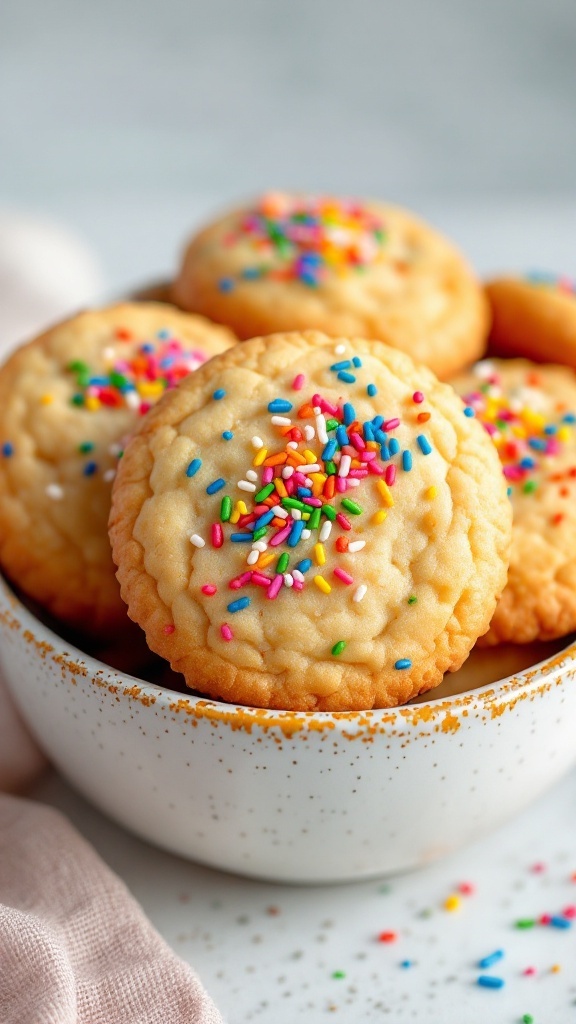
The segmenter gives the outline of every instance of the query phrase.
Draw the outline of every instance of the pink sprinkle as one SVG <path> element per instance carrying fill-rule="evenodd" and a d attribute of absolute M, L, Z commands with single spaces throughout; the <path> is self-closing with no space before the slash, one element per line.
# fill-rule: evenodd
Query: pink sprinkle
<path fill-rule="evenodd" d="M 173 634 L 175 630 L 175 626 L 172 624 L 168 624 L 166 625 L 165 625 L 163 630 L 164 634 L 169 635 Z"/>
<path fill-rule="evenodd" d="M 417 404 L 421 404 L 424 400 L 424 394 L 420 391 L 416 391 L 413 395 L 413 401 Z"/>
<path fill-rule="evenodd" d="M 384 422 L 381 429 L 385 432 L 392 430 L 396 428 L 400 425 L 400 419 L 396 417 L 388 420 Z"/>
<path fill-rule="evenodd" d="M 341 450 L 341 454 L 347 454 L 352 458 L 356 458 L 358 453 L 356 449 L 351 445 L 344 445 Z"/>
<path fill-rule="evenodd" d="M 355 447 L 359 451 L 365 451 L 366 445 L 362 437 L 356 432 L 352 432 L 349 436 Z"/>
<path fill-rule="evenodd" d="M 525 968 L 523 972 L 522 971 L 523 975 L 528 976 L 534 976 L 536 973 L 536 968 L 532 966 L 528 966 L 530 967 Z"/>
<path fill-rule="evenodd" d="M 546 445 L 546 455 L 556 455 L 560 454 L 561 450 L 561 446 L 557 439 L 549 439 Z"/>
<path fill-rule="evenodd" d="M 220 630 L 222 638 L 227 642 L 230 642 L 233 638 L 233 634 L 231 629 L 228 624 L 225 623 L 221 625 Z"/>
<path fill-rule="evenodd" d="M 368 451 L 366 450 L 360 453 L 360 461 L 367 463 L 372 461 L 377 458 L 377 453 L 374 451 Z"/>
<path fill-rule="evenodd" d="M 292 385 L 293 390 L 297 390 L 297 391 L 302 389 L 305 383 L 305 378 L 304 374 L 300 373 L 295 378 Z"/>
<path fill-rule="evenodd" d="M 355 478 L 365 478 L 368 474 L 368 468 L 358 468 L 354 469 L 351 469 L 348 474 L 348 477 Z"/>
<path fill-rule="evenodd" d="M 473 895 L 475 892 L 475 887 L 472 883 L 468 882 L 463 882 L 458 885 L 458 891 L 463 895 Z"/>
<path fill-rule="evenodd" d="M 221 548 L 224 541 L 224 537 L 222 527 L 220 523 L 212 523 L 211 534 L 212 544 L 214 548 Z"/>
<path fill-rule="evenodd" d="M 306 486 L 306 478 L 300 471 L 295 471 L 293 475 L 290 479 L 293 480 L 296 485 L 304 487 Z"/>
<path fill-rule="evenodd" d="M 568 905 L 562 912 L 564 917 L 571 919 L 576 918 L 576 905 Z"/>
<path fill-rule="evenodd" d="M 277 574 L 272 581 L 269 586 L 267 590 L 267 598 L 272 599 L 276 598 L 283 584 L 283 579 L 284 579 L 282 574 Z"/>
<path fill-rule="evenodd" d="M 246 585 L 251 580 L 252 576 L 251 572 L 248 571 L 233 579 L 229 583 L 229 589 L 238 589 Z"/>
<path fill-rule="evenodd" d="M 349 575 L 346 571 L 341 568 L 337 566 L 333 569 L 333 574 L 344 583 L 348 586 L 354 582 L 353 577 Z"/>
<path fill-rule="evenodd" d="M 338 493 L 345 493 L 347 489 L 346 479 L 338 476 L 336 479 L 336 489 Z"/>
<path fill-rule="evenodd" d="M 263 485 L 266 485 L 272 482 L 274 477 L 274 467 L 271 466 L 263 467 L 262 480 Z"/>
<path fill-rule="evenodd" d="M 332 416 L 336 416 L 339 412 L 338 407 L 330 403 L 319 395 L 315 394 L 312 399 L 312 407 L 316 406 L 320 407 L 323 412 L 329 412 Z"/>
<path fill-rule="evenodd" d="M 289 521 L 289 525 L 281 529 L 271 538 L 269 542 L 270 546 L 277 546 L 281 544 L 289 535 L 293 524 L 293 520 L 291 518 Z"/>
<path fill-rule="evenodd" d="M 497 432 L 497 428 L 492 424 L 484 422 L 483 424 L 484 428 L 490 435 L 490 436 L 494 436 Z"/>
<path fill-rule="evenodd" d="M 339 512 L 336 517 L 336 520 L 342 528 L 347 531 L 351 530 L 352 527 L 350 522 L 347 518 L 343 513 Z"/>
<path fill-rule="evenodd" d="M 545 871 L 547 866 L 542 862 L 536 862 L 531 866 L 530 870 L 534 873 L 541 873 Z"/>
<path fill-rule="evenodd" d="M 287 492 L 289 496 L 293 495 L 296 488 L 296 483 L 292 477 L 285 481 L 284 480 L 285 487 Z"/>
<path fill-rule="evenodd" d="M 543 925 L 549 925 L 551 922 L 551 915 L 549 914 L 542 914 L 539 919 L 539 923 Z"/>
<path fill-rule="evenodd" d="M 375 461 L 371 461 L 368 465 L 368 469 L 370 473 L 378 475 L 382 475 L 385 471 L 383 467 Z"/>
<path fill-rule="evenodd" d="M 503 469 L 504 476 L 509 480 L 515 481 L 523 478 L 524 474 L 522 470 L 518 466 L 514 465 L 510 465 L 508 466 L 504 466 Z"/>
<path fill-rule="evenodd" d="M 390 487 L 394 484 L 396 477 L 396 468 L 394 464 L 390 464 L 386 466 L 385 473 L 385 481 Z"/>
<path fill-rule="evenodd" d="M 264 574 L 257 571 L 253 571 L 251 575 L 253 583 L 259 586 L 265 587 L 269 587 L 272 581 L 269 577 Z"/>
<path fill-rule="evenodd" d="M 304 587 L 304 582 L 299 580 L 295 579 L 294 580 L 293 585 L 293 589 L 300 591 L 302 591 Z"/>
<path fill-rule="evenodd" d="M 213 596 L 217 591 L 216 585 L 208 584 L 204 584 L 201 589 L 204 594 L 208 596 Z"/>
<path fill-rule="evenodd" d="M 322 507 L 323 502 L 319 499 L 314 497 L 305 497 L 301 500 L 306 504 L 312 507 Z"/>

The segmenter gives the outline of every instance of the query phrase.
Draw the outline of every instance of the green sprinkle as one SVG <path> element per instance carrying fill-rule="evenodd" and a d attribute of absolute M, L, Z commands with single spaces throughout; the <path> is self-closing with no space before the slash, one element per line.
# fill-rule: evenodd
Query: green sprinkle
<path fill-rule="evenodd" d="M 71 399 L 71 403 L 77 406 L 81 406 L 84 405 L 84 396 L 81 394 L 75 394 Z"/>
<path fill-rule="evenodd" d="M 538 485 L 536 481 L 532 480 L 533 481 L 528 481 L 524 484 L 522 488 L 523 492 L 527 494 L 532 493 L 536 491 Z"/>
<path fill-rule="evenodd" d="M 534 1024 L 534 1017 L 530 1014 L 527 1013 L 522 1016 L 521 1021 L 522 1019 L 522 1024 Z"/>
<path fill-rule="evenodd" d="M 86 441 L 88 442 L 82 442 L 78 447 L 79 453 L 86 454 L 94 450 L 94 442 Z"/>
<path fill-rule="evenodd" d="M 338 420 L 332 418 L 326 421 L 326 427 L 327 431 L 334 430 L 337 428 L 339 424 Z"/>
<path fill-rule="evenodd" d="M 232 511 L 232 500 L 230 496 L 226 495 L 221 502 L 221 506 L 220 517 L 222 522 L 229 522 Z"/>
<path fill-rule="evenodd" d="M 116 371 L 112 370 L 109 375 L 110 383 L 117 388 L 121 388 L 127 385 L 128 381 L 127 377 L 120 373 Z"/>
<path fill-rule="evenodd" d="M 317 530 L 320 524 L 321 514 L 322 510 L 318 506 L 312 510 L 308 524 L 308 528 L 311 530 Z"/>
<path fill-rule="evenodd" d="M 534 927 L 536 923 L 535 919 L 520 919 L 515 922 L 515 927 L 519 929 L 528 929 Z"/>
<path fill-rule="evenodd" d="M 337 470 L 336 464 L 333 461 L 329 460 L 324 464 L 324 468 L 327 475 L 335 475 Z"/>
<path fill-rule="evenodd" d="M 417 596 L 415 595 L 411 595 L 408 599 L 407 603 L 410 605 L 416 604 L 417 600 Z"/>
<path fill-rule="evenodd" d="M 287 552 L 283 552 L 278 559 L 276 567 L 276 573 L 285 573 L 288 567 L 290 558 L 289 554 Z"/>
<path fill-rule="evenodd" d="M 267 533 L 267 526 L 263 526 L 255 531 L 253 535 L 253 540 L 256 541 L 264 537 Z"/>
<path fill-rule="evenodd" d="M 294 498 L 287 497 L 282 499 L 281 503 L 283 507 L 296 509 L 301 511 L 306 512 L 310 510 L 310 506 L 305 505 L 302 501 Z"/>
<path fill-rule="evenodd" d="M 334 656 L 338 656 L 342 653 L 346 646 L 346 641 L 340 640 L 334 644 L 331 650 L 331 654 Z"/>
<path fill-rule="evenodd" d="M 331 521 L 335 521 L 337 513 L 336 509 L 331 504 L 324 504 L 321 510 L 324 515 Z"/>
<path fill-rule="evenodd" d="M 361 515 L 364 511 L 361 506 L 360 506 L 349 498 L 344 498 L 341 503 L 344 508 L 349 512 L 354 515 Z"/>
<path fill-rule="evenodd" d="M 66 368 L 68 371 L 76 373 L 88 374 L 90 373 L 90 369 L 87 363 L 79 360 L 74 360 L 69 363 Z"/>
<path fill-rule="evenodd" d="M 273 483 L 270 483 L 265 486 L 255 495 L 254 500 L 256 503 L 260 503 L 266 498 L 273 492 L 275 488 Z"/>
<path fill-rule="evenodd" d="M 332 972 L 332 978 L 337 979 L 342 979 L 346 977 L 346 975 L 344 971 L 340 970 L 337 970 Z"/>

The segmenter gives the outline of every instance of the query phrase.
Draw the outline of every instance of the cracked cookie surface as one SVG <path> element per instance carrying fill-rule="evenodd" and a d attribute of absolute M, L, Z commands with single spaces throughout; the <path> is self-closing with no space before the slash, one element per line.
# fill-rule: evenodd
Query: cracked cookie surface
<path fill-rule="evenodd" d="M 459 252 L 441 234 L 407 211 L 377 202 L 275 193 L 262 196 L 255 204 L 228 213 L 199 233 L 189 244 L 173 289 L 174 301 L 183 308 L 198 312 L 231 327 L 241 339 L 277 331 L 316 329 L 330 334 L 377 338 L 408 353 L 414 360 L 430 366 L 439 377 L 446 378 L 483 355 L 488 328 L 488 305 L 478 284 Z"/>
<path fill-rule="evenodd" d="M 127 625 L 126 609 L 120 597 L 107 531 L 111 486 L 124 438 L 163 391 L 217 352 L 227 349 L 235 340 L 228 331 L 165 304 L 123 304 L 83 313 L 53 328 L 14 353 L 0 370 L 0 562 L 7 575 L 28 595 L 64 622 L 94 634 Z"/>
<path fill-rule="evenodd" d="M 458 669 L 478 636 L 486 630 L 505 581 L 511 525 L 510 505 L 495 448 L 479 424 L 467 416 L 455 392 L 403 354 L 377 341 L 334 339 L 312 331 L 253 339 L 214 359 L 158 403 L 129 442 L 114 485 L 110 532 L 123 595 L 131 615 L 145 630 L 150 647 L 168 660 L 194 690 L 233 702 L 285 709 L 346 710 L 396 705 L 437 684 L 445 671 Z"/>

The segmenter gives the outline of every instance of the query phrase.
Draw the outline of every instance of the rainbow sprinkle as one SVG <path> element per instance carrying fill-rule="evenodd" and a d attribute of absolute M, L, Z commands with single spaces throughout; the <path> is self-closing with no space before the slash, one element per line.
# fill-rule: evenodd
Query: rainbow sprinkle
<path fill-rule="evenodd" d="M 318 287 L 332 274 L 341 276 L 351 272 L 361 272 L 382 259 L 387 239 L 385 226 L 378 216 L 358 201 L 321 197 L 296 197 L 278 193 L 271 193 L 263 196 L 254 209 L 244 214 L 237 229 L 229 234 L 225 240 L 227 246 L 249 242 L 254 254 L 254 262 L 243 270 L 238 279 L 227 277 L 219 280 L 219 290 L 224 293 L 230 293 L 240 281 L 251 282 L 262 278 L 297 281 L 308 287 Z"/>
<path fill-rule="evenodd" d="M 576 295 L 576 282 L 565 275 L 557 275 L 552 273 L 541 271 L 530 271 L 525 276 L 525 280 L 531 284 L 547 290 L 555 290 L 568 295 Z"/>

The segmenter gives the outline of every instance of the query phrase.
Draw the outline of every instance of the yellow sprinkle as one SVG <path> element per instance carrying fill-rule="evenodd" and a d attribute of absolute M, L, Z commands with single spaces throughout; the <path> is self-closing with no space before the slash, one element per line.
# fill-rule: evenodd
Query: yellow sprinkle
<path fill-rule="evenodd" d="M 101 408 L 99 399 L 95 396 L 87 396 L 85 400 L 85 407 L 90 411 L 95 411 Z"/>
<path fill-rule="evenodd" d="M 393 507 L 394 503 L 392 495 L 388 486 L 384 480 L 377 480 L 377 487 L 383 499 L 384 505 L 387 507 Z"/>
<path fill-rule="evenodd" d="M 431 500 L 437 497 L 438 491 L 436 486 L 431 486 L 426 490 L 425 495 L 427 499 Z"/>
<path fill-rule="evenodd" d="M 372 522 L 377 525 L 381 524 L 387 517 L 387 513 L 384 509 L 380 509 L 372 516 Z"/>
<path fill-rule="evenodd" d="M 49 394 L 45 394 L 41 396 L 40 400 L 41 404 L 46 405 L 50 405 L 53 401 L 53 395 Z"/>
<path fill-rule="evenodd" d="M 461 904 L 461 900 L 459 896 L 455 894 L 452 894 L 445 899 L 444 907 L 446 911 L 453 912 L 459 909 Z"/>
<path fill-rule="evenodd" d="M 164 390 L 164 385 L 159 381 L 152 381 L 148 382 L 140 382 L 137 386 L 139 394 L 143 397 L 156 397 L 162 394 Z"/>
<path fill-rule="evenodd" d="M 554 964 L 550 969 L 552 973 L 558 973 L 562 970 L 561 965 L 557 964 Z"/>
<path fill-rule="evenodd" d="M 261 569 L 265 568 L 277 559 L 277 554 L 268 554 L 262 554 L 258 560 L 256 567 L 257 569 Z"/>
<path fill-rule="evenodd" d="M 308 449 L 304 451 L 304 455 L 306 459 L 306 464 L 313 465 L 317 463 L 317 457 L 315 453 Z"/>
<path fill-rule="evenodd" d="M 284 484 L 283 480 L 280 478 L 276 478 L 274 482 L 277 493 L 282 497 L 287 497 L 288 493 Z"/>
<path fill-rule="evenodd" d="M 266 448 L 263 447 L 258 450 L 253 460 L 253 466 L 259 466 L 263 463 L 267 456 L 268 452 Z"/>
<path fill-rule="evenodd" d="M 571 440 L 572 432 L 569 426 L 563 426 L 558 429 L 556 436 L 560 442 L 565 442 Z"/>
<path fill-rule="evenodd" d="M 531 427 L 542 431 L 546 424 L 546 419 L 541 413 L 537 413 L 529 409 L 524 409 L 521 413 L 521 419 Z"/>
<path fill-rule="evenodd" d="M 230 516 L 230 520 L 229 520 L 232 524 L 236 524 L 239 520 L 240 516 L 240 512 L 236 509 Z"/>
<path fill-rule="evenodd" d="M 314 554 L 317 566 L 321 566 L 325 564 L 326 560 L 324 545 L 321 543 L 317 543 L 314 547 Z"/>
<path fill-rule="evenodd" d="M 521 439 L 525 439 L 527 435 L 526 429 L 519 425 L 514 425 L 512 428 L 512 432 L 514 436 Z"/>
<path fill-rule="evenodd" d="M 236 509 L 241 515 L 245 515 L 249 512 L 245 503 L 241 498 L 236 503 Z"/>
<path fill-rule="evenodd" d="M 380 445 L 378 442 L 374 441 L 367 441 L 366 444 L 366 449 L 370 451 L 371 450 L 372 450 L 376 451 L 380 449 Z"/>
<path fill-rule="evenodd" d="M 310 513 L 302 513 L 302 518 L 305 522 L 306 521 L 310 519 Z"/>
<path fill-rule="evenodd" d="M 329 594 L 332 588 L 328 582 L 320 575 L 314 576 L 314 582 L 318 588 L 325 594 Z"/>

